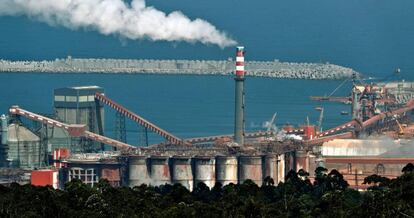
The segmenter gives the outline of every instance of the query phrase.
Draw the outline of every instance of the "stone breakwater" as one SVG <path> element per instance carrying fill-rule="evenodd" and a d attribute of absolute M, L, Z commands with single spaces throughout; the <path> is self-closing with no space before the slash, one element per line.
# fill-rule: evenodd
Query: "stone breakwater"
<path fill-rule="evenodd" d="M 225 60 L 157 60 L 133 59 L 85 59 L 68 57 L 64 59 L 57 59 L 53 61 L 16 61 L 0 60 L 0 72 L 27 72 L 50 73 L 110 73 L 143 74 L 174 74 L 197 75 L 232 75 L 235 67 L 235 63 L 233 59 Z M 260 77 L 266 77 L 292 79 L 311 79 L 315 80 L 330 79 L 342 79 L 352 77 L 353 73 L 359 74 L 352 69 L 328 63 L 323 64 L 319 63 L 299 63 L 283 62 L 275 60 L 273 61 L 249 61 L 245 62 L 246 66 L 247 76 Z"/>

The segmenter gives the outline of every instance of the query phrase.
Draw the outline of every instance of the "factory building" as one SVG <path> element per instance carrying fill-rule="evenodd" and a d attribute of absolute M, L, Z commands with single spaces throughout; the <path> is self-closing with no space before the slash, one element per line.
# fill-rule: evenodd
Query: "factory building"
<path fill-rule="evenodd" d="M 86 130 L 103 135 L 104 119 L 104 112 L 103 105 L 100 105 L 95 99 L 95 93 L 104 93 L 104 89 L 97 86 L 81 86 L 77 87 L 71 87 L 55 89 L 54 92 L 54 108 L 57 119 L 68 124 L 86 124 Z M 94 151 L 98 151 L 102 149 L 100 143 L 89 141 L 85 142 L 75 138 L 72 141 L 70 147 L 73 152 L 82 151 L 90 152 Z M 49 128 L 49 134 L 55 134 L 55 136 L 50 138 L 55 145 L 52 149 L 63 147 L 67 147 L 67 133 L 57 130 L 53 130 L 53 133 Z"/>
<path fill-rule="evenodd" d="M 100 87 L 96 86 L 82 86 L 78 87 L 73 87 L 54 89 L 54 107 L 57 118 L 65 123 L 72 124 L 86 124 L 89 131 L 98 133 L 98 129 L 99 125 L 103 124 L 103 106 L 99 106 L 96 109 L 95 98 L 95 93 L 104 93 L 104 89 Z M 98 118 L 99 114 L 96 112 L 99 112 L 101 116 Z"/>
<path fill-rule="evenodd" d="M 82 154 L 78 154 L 72 155 L 67 159 L 61 159 L 66 164 L 61 170 L 63 176 L 61 176 L 62 180 L 66 182 L 70 181 L 74 179 L 78 179 L 89 186 L 94 187 L 99 181 L 99 179 L 106 179 L 113 187 L 117 187 L 127 183 L 126 179 L 127 175 L 127 164 L 122 157 L 108 153 L 93 153 L 88 154 L 84 153 Z"/>
<path fill-rule="evenodd" d="M 414 146 L 410 141 L 402 140 L 393 140 L 389 138 L 383 138 L 381 139 L 337 139 L 323 144 L 321 152 L 325 166 L 329 170 L 336 169 L 343 174 L 345 178 L 352 187 L 360 189 L 366 188 L 367 185 L 363 183 L 365 177 L 375 174 L 390 178 L 394 178 L 402 174 L 401 170 L 407 163 L 414 163 L 414 154 L 413 150 Z"/>

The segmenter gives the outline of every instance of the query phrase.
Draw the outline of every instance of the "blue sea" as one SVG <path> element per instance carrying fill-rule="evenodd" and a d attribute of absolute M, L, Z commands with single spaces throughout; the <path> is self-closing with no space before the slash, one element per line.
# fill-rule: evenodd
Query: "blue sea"
<path fill-rule="evenodd" d="M 390 76 L 396 68 L 401 68 L 401 78 L 414 80 L 414 0 L 387 1 L 383 0 L 355 0 L 341 1 L 319 0 L 310 1 L 294 0 L 287 1 L 275 0 L 248 1 L 242 0 L 214 0 L 206 1 L 176 0 L 172 1 L 150 0 L 147 4 L 166 12 L 179 10 L 193 19 L 200 18 L 207 20 L 246 47 L 246 60 L 274 60 L 305 62 L 327 62 L 349 67 L 368 76 L 380 79 Z M 9 106 L 15 104 L 35 112 L 53 113 L 52 99 L 53 89 L 67 86 L 98 85 L 104 88 L 108 96 L 172 133 L 182 137 L 191 137 L 231 133 L 233 129 L 234 91 L 234 81 L 231 77 L 195 76 L 130 75 L 76 74 L 26 74 L 10 73 L 0 75 L 0 113 L 6 113 Z M 19 60 L 51 60 L 68 56 L 87 58 L 201 59 L 224 59 L 234 56 L 234 48 L 221 49 L 212 45 L 193 44 L 178 42 L 155 42 L 148 40 L 131 40 L 121 39 L 117 36 L 104 36 L 92 30 L 71 30 L 56 26 L 52 26 L 24 17 L 0 17 L 0 59 Z M 287 123 L 304 124 L 308 115 L 311 122 L 315 123 L 320 113 L 313 108 L 320 103 L 309 100 L 309 95 L 327 95 L 343 81 L 282 80 L 265 78 L 247 78 L 246 83 L 246 130 L 251 131 L 262 129 L 262 123 L 270 119 L 274 112 L 278 113 L 276 122 L 278 126 Z M 324 103 L 325 109 L 324 128 L 332 127 L 347 120 L 350 116 L 340 116 L 341 111 L 350 109 L 349 105 L 333 103 Z M 140 134 L 138 126 L 131 122 L 127 122 L 128 142 L 137 143 Z M 106 109 L 106 135 L 113 136 L 114 112 Z M 336 95 L 349 95 L 350 84 L 346 84 Z M 152 135 L 153 142 L 159 140 Z"/>
<path fill-rule="evenodd" d="M 234 81 L 232 77 L 218 76 L 173 76 L 151 75 L 129 75 L 119 74 L 115 75 L 91 74 L 30 74 L 12 73 L 10 74 L 0 74 L 0 85 L 2 92 L 0 104 L 0 111 L 5 114 L 10 105 L 17 105 L 28 110 L 39 113 L 53 113 L 53 89 L 62 87 L 84 85 L 98 85 L 104 88 L 107 96 L 154 123 L 176 135 L 183 138 L 224 134 L 229 134 L 233 132 L 234 117 Z M 246 131 L 264 130 L 263 123 L 271 119 L 272 115 L 277 112 L 276 124 L 280 126 L 287 123 L 299 125 L 305 123 L 308 115 L 310 122 L 316 123 L 320 113 L 313 108 L 320 104 L 309 99 L 309 95 L 327 95 L 339 85 L 340 81 L 283 80 L 264 78 L 247 78 L 245 83 L 246 93 Z M 325 103 L 325 119 L 323 125 L 327 128 L 348 120 L 350 116 L 341 116 L 340 112 L 344 110 L 350 111 L 350 105 L 332 103 Z M 127 136 L 130 143 L 138 143 L 141 129 L 130 120 L 127 124 Z M 108 107 L 105 112 L 106 123 L 105 127 L 107 136 L 114 136 L 114 111 Z M 345 87 L 338 91 L 338 95 L 347 95 L 349 90 Z M 151 134 L 150 139 L 157 143 L 158 138 Z"/>

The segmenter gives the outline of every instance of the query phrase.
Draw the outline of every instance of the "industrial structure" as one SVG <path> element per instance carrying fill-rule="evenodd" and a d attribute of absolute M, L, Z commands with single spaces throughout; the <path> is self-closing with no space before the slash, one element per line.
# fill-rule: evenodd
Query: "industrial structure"
<path fill-rule="evenodd" d="M 245 102 L 244 91 L 245 71 L 244 66 L 244 47 L 238 46 L 236 54 L 236 71 L 234 81 L 235 79 L 235 120 L 234 141 L 240 145 L 244 145 L 244 130 L 245 126 L 244 113 Z"/>
<path fill-rule="evenodd" d="M 56 89 L 54 91 L 54 108 L 56 119 L 68 124 L 81 124 L 85 125 L 86 130 L 103 135 L 104 129 L 104 113 L 103 106 L 96 102 L 95 101 L 95 94 L 100 93 L 104 94 L 104 90 L 100 87 L 96 86 L 84 86 L 80 87 L 72 87 Z M 72 147 L 80 147 L 72 145 L 78 145 L 82 142 L 82 151 L 98 151 L 103 148 L 98 147 L 102 144 L 89 140 L 83 142 L 81 138 L 72 138 L 71 146 Z M 52 147 L 54 150 L 56 147 Z"/>
<path fill-rule="evenodd" d="M 357 84 L 355 74 L 351 94 L 345 97 L 321 96 L 313 96 L 312 99 L 323 101 L 336 101 L 351 104 L 352 120 L 322 132 L 323 107 L 316 107 L 320 112 L 318 125 L 307 124 L 297 127 L 287 124 L 280 132 L 270 128 L 257 132 L 244 132 L 244 86 L 246 72 L 244 66 L 244 47 L 239 46 L 236 52 L 236 64 L 234 72 L 235 92 L 234 134 L 183 139 L 171 133 L 116 102 L 105 94 L 103 88 L 95 86 L 75 87 L 56 89 L 54 93 L 54 103 L 55 115 L 41 115 L 14 105 L 9 110 L 9 114 L 1 117 L 1 127 L 0 165 L 11 168 L 15 167 L 33 170 L 31 181 L 36 185 L 52 185 L 60 188 L 63 183 L 77 178 L 91 186 L 96 185 L 100 178 L 105 178 L 114 186 L 135 186 L 146 184 L 157 186 L 167 183 L 178 183 L 191 190 L 201 181 L 211 188 L 217 181 L 222 184 L 241 183 L 248 179 L 260 186 L 266 177 L 272 177 L 276 183 L 283 182 L 288 171 L 303 169 L 310 173 L 311 179 L 316 166 L 323 166 L 341 171 L 355 188 L 364 188 L 362 182 L 364 176 L 375 173 L 390 177 L 398 176 L 401 165 L 414 161 L 414 154 L 403 152 L 410 149 L 410 141 L 414 136 L 414 125 L 412 121 L 414 106 L 414 84 L 405 82 L 369 84 Z M 165 140 L 161 143 L 149 145 L 147 140 L 144 147 L 127 144 L 126 138 L 125 123 L 127 119 L 136 123 L 144 129 L 160 136 Z M 117 117 L 116 128 L 117 134 L 115 140 L 105 135 L 104 128 L 104 106 L 115 112 Z M 34 131 L 24 126 L 23 119 L 28 119 L 40 124 L 41 128 Z M 276 112 L 272 117 L 271 126 L 276 116 Z M 106 149 L 107 145 L 113 149 Z"/>

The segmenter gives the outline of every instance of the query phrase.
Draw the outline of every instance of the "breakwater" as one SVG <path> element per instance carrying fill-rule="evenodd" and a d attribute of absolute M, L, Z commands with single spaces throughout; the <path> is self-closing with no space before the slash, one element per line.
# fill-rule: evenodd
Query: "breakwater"
<path fill-rule="evenodd" d="M 92 59 L 72 58 L 70 56 L 64 59 L 58 59 L 51 61 L 18 61 L 0 60 L 0 72 L 32 72 L 55 73 L 117 73 L 140 74 L 176 74 L 199 75 L 232 75 L 234 70 L 235 61 L 231 59 L 225 60 L 157 60 L 135 59 Z M 327 63 L 302 63 L 282 62 L 278 60 L 272 61 L 246 61 L 247 76 L 280 78 L 293 79 L 340 79 L 352 77 L 352 73 L 360 74 L 349 68 Z"/>

